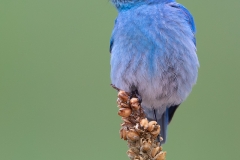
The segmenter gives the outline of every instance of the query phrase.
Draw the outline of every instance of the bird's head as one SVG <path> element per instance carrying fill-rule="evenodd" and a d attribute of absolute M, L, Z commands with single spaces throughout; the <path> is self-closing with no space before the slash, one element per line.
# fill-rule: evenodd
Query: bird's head
<path fill-rule="evenodd" d="M 118 10 L 127 9 L 140 4 L 145 3 L 143 2 L 148 0 L 111 0 L 111 1 L 113 4 Z"/>
<path fill-rule="evenodd" d="M 175 1 L 173 0 L 111 0 L 111 1 L 115 7 L 119 10 L 122 10 L 131 8 L 135 6 L 138 6 L 142 4 L 151 3 L 161 3 Z"/>

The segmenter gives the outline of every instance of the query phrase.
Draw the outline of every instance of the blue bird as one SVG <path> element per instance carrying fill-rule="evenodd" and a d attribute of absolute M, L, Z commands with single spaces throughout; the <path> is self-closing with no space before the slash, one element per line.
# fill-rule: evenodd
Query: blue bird
<path fill-rule="evenodd" d="M 195 26 L 193 17 L 187 9 L 182 5 L 172 0 L 110 0 L 118 11 L 118 15 L 116 19 L 110 42 L 111 63 L 111 78 L 112 84 L 118 88 L 129 92 L 138 93 L 142 100 L 142 106 L 146 115 L 149 120 L 155 120 L 161 125 L 161 135 L 164 139 L 162 145 L 166 140 L 168 126 L 177 108 L 187 97 L 191 91 L 193 86 L 196 82 L 198 73 L 199 63 L 196 53 Z"/>

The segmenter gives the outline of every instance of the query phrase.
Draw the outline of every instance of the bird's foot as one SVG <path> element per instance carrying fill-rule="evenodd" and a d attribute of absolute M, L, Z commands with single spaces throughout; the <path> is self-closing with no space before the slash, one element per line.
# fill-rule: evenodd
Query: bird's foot
<path fill-rule="evenodd" d="M 136 91 L 132 91 L 130 95 L 130 99 L 135 96 L 138 98 L 139 103 L 143 102 L 142 101 L 142 99 L 139 93 L 138 94 L 138 90 L 134 90 Z"/>

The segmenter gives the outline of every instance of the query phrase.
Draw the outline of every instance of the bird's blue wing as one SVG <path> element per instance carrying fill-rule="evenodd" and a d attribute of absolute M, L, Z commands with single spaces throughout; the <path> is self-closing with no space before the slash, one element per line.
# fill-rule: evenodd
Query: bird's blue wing
<path fill-rule="evenodd" d="M 178 3 L 174 2 L 168 4 L 172 7 L 174 7 L 181 10 L 185 15 L 186 17 L 186 21 L 188 22 L 191 29 L 194 34 L 195 35 L 196 31 L 196 29 L 193 16 L 191 14 L 188 10 L 187 8 L 186 8 L 182 5 Z M 194 37 L 193 41 L 196 46 L 196 40 L 195 36 Z"/>
<path fill-rule="evenodd" d="M 114 43 L 113 38 L 112 36 L 110 40 L 110 45 L 109 52 L 111 53 L 113 45 L 113 41 Z"/>
<path fill-rule="evenodd" d="M 110 39 L 110 45 L 109 52 L 111 53 L 112 52 L 113 42 L 114 44 L 113 32 L 112 35 Z M 117 18 L 114 23 L 115 26 L 117 22 Z"/>

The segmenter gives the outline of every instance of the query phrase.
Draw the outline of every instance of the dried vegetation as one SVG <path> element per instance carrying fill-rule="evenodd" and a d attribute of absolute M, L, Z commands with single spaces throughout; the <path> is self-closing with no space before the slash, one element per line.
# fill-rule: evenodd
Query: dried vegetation
<path fill-rule="evenodd" d="M 117 103 L 119 108 L 118 115 L 122 117 L 123 122 L 121 125 L 120 134 L 120 138 L 127 141 L 129 149 L 127 152 L 128 157 L 132 160 L 165 160 L 166 152 L 162 151 L 162 146 L 161 148 L 160 143 L 158 140 L 160 131 L 160 127 L 156 121 L 148 121 L 142 109 L 138 99 L 136 95 L 131 95 L 125 91 L 119 90 L 118 95 Z M 162 138 L 159 139 L 162 140 Z"/>

